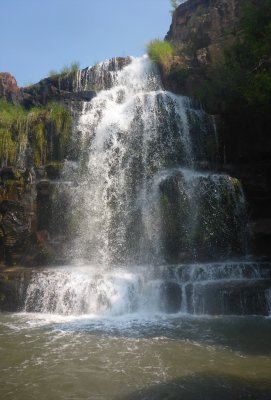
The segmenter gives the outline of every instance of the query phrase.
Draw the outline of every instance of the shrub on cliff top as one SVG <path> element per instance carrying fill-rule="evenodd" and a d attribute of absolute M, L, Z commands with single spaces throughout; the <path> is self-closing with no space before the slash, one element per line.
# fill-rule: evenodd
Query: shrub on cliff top
<path fill-rule="evenodd" d="M 154 39 L 147 44 L 147 51 L 150 58 L 157 63 L 163 66 L 167 66 L 170 64 L 170 60 L 171 60 L 174 53 L 174 51 L 173 47 L 171 43 L 165 40 Z"/>
<path fill-rule="evenodd" d="M 62 69 L 58 71 L 56 70 L 50 70 L 48 74 L 50 78 L 51 77 L 62 77 L 66 75 L 74 73 L 78 71 L 80 67 L 80 63 L 76 61 L 75 61 L 70 64 L 71 65 L 66 65 L 61 68 Z"/>

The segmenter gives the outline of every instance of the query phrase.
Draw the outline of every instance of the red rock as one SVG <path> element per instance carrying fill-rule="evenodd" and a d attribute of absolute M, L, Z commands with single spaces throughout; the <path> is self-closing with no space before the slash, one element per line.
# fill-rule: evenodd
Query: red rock
<path fill-rule="evenodd" d="M 7 72 L 3 72 L 1 73 L 0 74 L 0 98 L 4 98 L 7 100 L 13 100 L 13 98 L 17 96 L 17 95 L 20 90 L 20 88 L 18 87 L 16 79 L 9 73 Z"/>

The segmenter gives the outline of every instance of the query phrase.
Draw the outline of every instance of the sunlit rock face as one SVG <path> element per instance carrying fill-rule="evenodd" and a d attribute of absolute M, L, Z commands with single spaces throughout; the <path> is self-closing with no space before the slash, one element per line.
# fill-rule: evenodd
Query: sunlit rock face
<path fill-rule="evenodd" d="M 13 77 L 10 73 L 4 72 L 0 72 L 0 99 L 2 98 L 11 101 L 16 101 L 17 98 L 20 90 L 17 84 L 15 77 Z"/>
<path fill-rule="evenodd" d="M 218 60 L 222 55 L 223 48 L 228 45 L 240 35 L 240 29 L 238 25 L 240 18 L 242 0 L 231 0 L 227 1 L 221 0 L 191 0 L 183 2 L 173 13 L 172 23 L 166 37 L 166 39 L 171 41 L 183 50 L 183 62 L 191 66 L 205 66 L 210 63 Z"/>

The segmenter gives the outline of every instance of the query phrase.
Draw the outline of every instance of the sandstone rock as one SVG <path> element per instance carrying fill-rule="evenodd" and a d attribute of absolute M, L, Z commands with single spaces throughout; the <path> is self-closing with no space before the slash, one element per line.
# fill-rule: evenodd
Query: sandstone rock
<path fill-rule="evenodd" d="M 1 73 L 0 74 L 0 98 L 3 98 L 9 101 L 11 101 L 16 102 L 18 99 L 20 88 L 18 87 L 16 79 L 9 73 L 7 72 L 3 72 Z"/>
<path fill-rule="evenodd" d="M 240 18 L 240 12 L 241 0 L 190 0 L 183 3 L 175 10 L 169 32 L 167 34 L 166 39 L 181 47 L 182 51 L 192 53 L 191 63 L 194 67 L 200 64 L 207 64 L 217 60 L 221 55 L 222 48 L 232 42 L 236 36 L 240 34 L 238 29 L 238 25 Z"/>

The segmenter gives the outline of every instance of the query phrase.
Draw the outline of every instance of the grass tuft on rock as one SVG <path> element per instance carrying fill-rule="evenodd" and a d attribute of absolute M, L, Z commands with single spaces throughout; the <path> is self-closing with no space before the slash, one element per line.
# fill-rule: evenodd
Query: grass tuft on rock
<path fill-rule="evenodd" d="M 151 59 L 155 62 L 165 67 L 169 65 L 170 65 L 172 58 L 174 54 L 174 49 L 172 44 L 168 41 L 164 40 L 154 39 L 147 44 L 147 52 L 150 58 Z"/>

